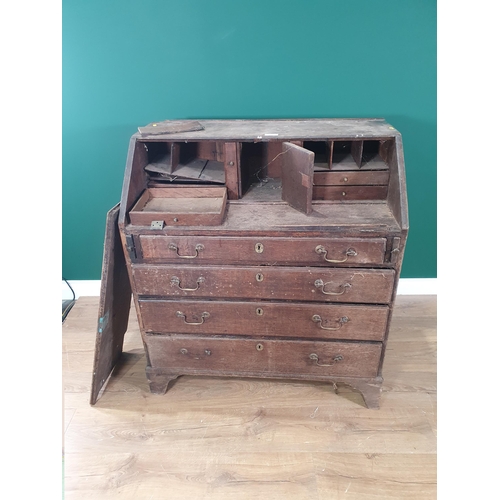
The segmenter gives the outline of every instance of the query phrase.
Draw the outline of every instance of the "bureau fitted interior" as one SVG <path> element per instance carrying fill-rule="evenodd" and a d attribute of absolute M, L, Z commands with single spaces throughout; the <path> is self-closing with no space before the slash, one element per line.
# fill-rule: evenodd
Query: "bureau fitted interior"
<path fill-rule="evenodd" d="M 350 141 L 330 139 L 318 141 L 293 141 L 296 145 L 314 154 L 314 188 L 313 200 L 321 200 L 335 202 L 371 200 L 386 200 L 389 181 L 389 163 L 394 153 L 394 140 L 358 140 Z M 144 145 L 147 149 L 147 163 L 144 167 L 148 175 L 148 185 L 157 187 L 168 184 L 187 184 L 212 185 L 225 184 L 225 149 L 223 142 L 150 142 L 145 141 Z M 239 170 L 238 182 L 240 189 L 232 199 L 243 199 L 251 187 L 262 187 L 271 180 L 280 180 L 271 184 L 273 193 L 278 197 L 282 177 L 288 175 L 287 164 L 282 161 L 283 149 L 283 140 L 272 142 L 245 142 L 237 143 L 237 162 Z M 343 186 L 347 188 L 346 193 L 332 186 Z M 252 199 L 256 201 L 266 201 L 264 197 Z"/>
<path fill-rule="evenodd" d="M 131 139 L 118 220 L 119 233 L 148 363 L 146 371 L 152 392 L 165 393 L 171 381 L 182 375 L 244 376 L 317 380 L 345 383 L 362 392 L 368 407 L 378 407 L 382 377 L 383 361 L 408 227 L 401 135 L 384 120 L 200 120 L 198 130 L 153 136 L 137 134 Z"/>

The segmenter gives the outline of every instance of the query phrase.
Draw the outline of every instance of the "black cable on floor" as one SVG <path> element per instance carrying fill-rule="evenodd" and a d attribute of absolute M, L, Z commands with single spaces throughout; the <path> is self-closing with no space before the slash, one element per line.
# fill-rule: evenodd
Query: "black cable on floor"
<path fill-rule="evenodd" d="M 73 289 L 67 280 L 63 277 L 62 279 L 66 282 L 72 293 L 73 297 L 73 299 L 69 300 L 63 300 L 62 303 L 62 323 L 65 320 L 69 312 L 73 306 L 76 302 L 76 297 L 75 293 Z"/>

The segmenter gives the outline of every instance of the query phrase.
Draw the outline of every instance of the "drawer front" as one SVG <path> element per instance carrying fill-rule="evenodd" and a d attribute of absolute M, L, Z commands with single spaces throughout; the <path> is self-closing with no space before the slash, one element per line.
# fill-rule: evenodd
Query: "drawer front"
<path fill-rule="evenodd" d="M 269 267 L 236 267 L 148 265 L 141 264 L 131 266 L 136 294 L 149 296 L 217 298 L 266 299 L 302 301 L 371 303 L 388 304 L 391 299 L 394 282 L 394 271 L 385 269 L 341 269 Z"/>
<path fill-rule="evenodd" d="M 210 264 L 238 264 L 277 265 L 344 266 L 355 265 L 380 265 L 384 263 L 386 244 L 385 238 L 271 238 L 249 238 L 178 236 L 140 235 L 139 239 L 144 260 L 154 262 L 193 264 L 199 263 Z"/>
<path fill-rule="evenodd" d="M 206 373 L 245 375 L 269 375 L 298 374 L 302 375 L 376 377 L 382 348 L 382 343 L 329 342 L 290 340 L 271 340 L 197 337 L 174 335 L 170 336 L 148 335 L 146 341 L 152 368 L 164 368 L 171 373 Z"/>
<path fill-rule="evenodd" d="M 314 185 L 319 186 L 335 185 L 339 186 L 354 185 L 388 185 L 389 177 L 389 171 L 345 171 L 341 172 L 329 171 L 324 172 L 314 172 Z"/>
<path fill-rule="evenodd" d="M 187 300 L 182 301 L 162 300 L 140 300 L 139 305 L 145 332 L 164 333 L 214 334 L 254 335 L 309 338 L 314 339 L 338 339 L 382 341 L 386 330 L 389 309 L 385 306 L 362 306 L 327 304 L 296 304 L 265 302 L 251 302 Z"/>

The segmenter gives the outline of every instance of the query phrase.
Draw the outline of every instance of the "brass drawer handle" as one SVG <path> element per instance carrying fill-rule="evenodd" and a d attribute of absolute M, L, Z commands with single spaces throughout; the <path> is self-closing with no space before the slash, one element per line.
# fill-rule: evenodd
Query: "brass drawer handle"
<path fill-rule="evenodd" d="M 337 327 L 327 327 L 323 326 L 322 321 L 323 321 L 320 315 L 316 314 L 312 316 L 312 321 L 316 323 L 319 323 L 319 327 L 322 329 L 329 330 L 339 330 L 343 325 L 349 321 L 349 319 L 346 315 L 336 320 L 336 322 L 340 325 Z"/>
<path fill-rule="evenodd" d="M 188 350 L 186 348 L 182 348 L 178 351 L 183 355 L 187 355 L 188 354 Z M 204 354 L 208 356 L 211 355 L 211 351 L 209 349 L 205 349 L 204 352 Z M 200 358 L 196 358 L 194 359 L 198 359 Z"/>
<path fill-rule="evenodd" d="M 342 260 L 327 259 L 328 250 L 322 245 L 318 245 L 315 249 L 316 253 L 321 255 L 322 254 L 325 261 L 332 263 L 342 263 L 347 261 L 349 257 L 353 256 L 357 256 L 357 252 L 353 248 L 349 248 L 345 253 L 345 258 Z"/>
<path fill-rule="evenodd" d="M 188 325 L 200 325 L 204 323 L 205 319 L 209 318 L 210 316 L 211 315 L 207 312 L 203 312 L 201 315 L 201 322 L 187 322 L 186 319 L 186 315 L 180 311 L 176 311 L 176 316 L 180 318 L 184 318 L 184 323 Z"/>
<path fill-rule="evenodd" d="M 171 283 L 170 281 L 171 286 L 177 286 L 180 290 L 187 291 L 195 291 L 199 289 L 201 283 L 205 282 L 205 278 L 201 277 L 198 278 L 196 284 L 197 282 L 197 287 L 195 288 L 182 288 L 180 285 L 180 280 L 178 277 L 174 276 L 173 278 L 172 276 Z"/>
<path fill-rule="evenodd" d="M 197 244 L 195 248 L 195 255 L 181 255 L 179 254 L 177 245 L 174 243 L 170 243 L 168 247 L 170 250 L 174 250 L 179 258 L 192 259 L 198 257 L 200 251 L 204 250 L 204 245 L 200 244 Z"/>
<path fill-rule="evenodd" d="M 314 282 L 314 284 L 317 288 L 321 288 L 321 292 L 324 294 L 329 295 L 341 295 L 345 293 L 347 289 L 352 287 L 353 286 L 349 283 L 345 283 L 341 285 L 338 286 L 343 290 L 339 292 L 328 292 L 323 289 L 326 288 L 324 287 L 334 282 L 328 282 L 324 283 L 323 280 L 319 279 Z"/>
<path fill-rule="evenodd" d="M 341 355 L 335 355 L 332 360 L 334 362 L 330 364 L 320 364 L 318 355 L 312 352 L 309 356 L 310 359 L 314 361 L 317 366 L 325 367 L 334 366 L 334 364 L 343 360 L 345 358 Z"/>

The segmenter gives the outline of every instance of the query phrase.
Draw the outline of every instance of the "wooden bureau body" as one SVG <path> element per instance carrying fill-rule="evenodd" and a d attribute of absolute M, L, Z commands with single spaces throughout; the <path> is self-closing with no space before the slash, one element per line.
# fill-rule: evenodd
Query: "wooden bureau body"
<path fill-rule="evenodd" d="M 131 138 L 120 205 L 109 211 L 104 253 L 101 296 L 91 401 L 93 405 L 121 354 L 132 294 L 147 357 L 146 373 L 152 392 L 165 393 L 170 381 L 184 374 L 320 380 L 345 383 L 362 392 L 368 408 L 379 407 L 383 361 L 408 229 L 408 219 L 402 142 L 400 134 L 382 119 L 320 119 L 316 120 L 209 120 L 152 124 Z"/>

